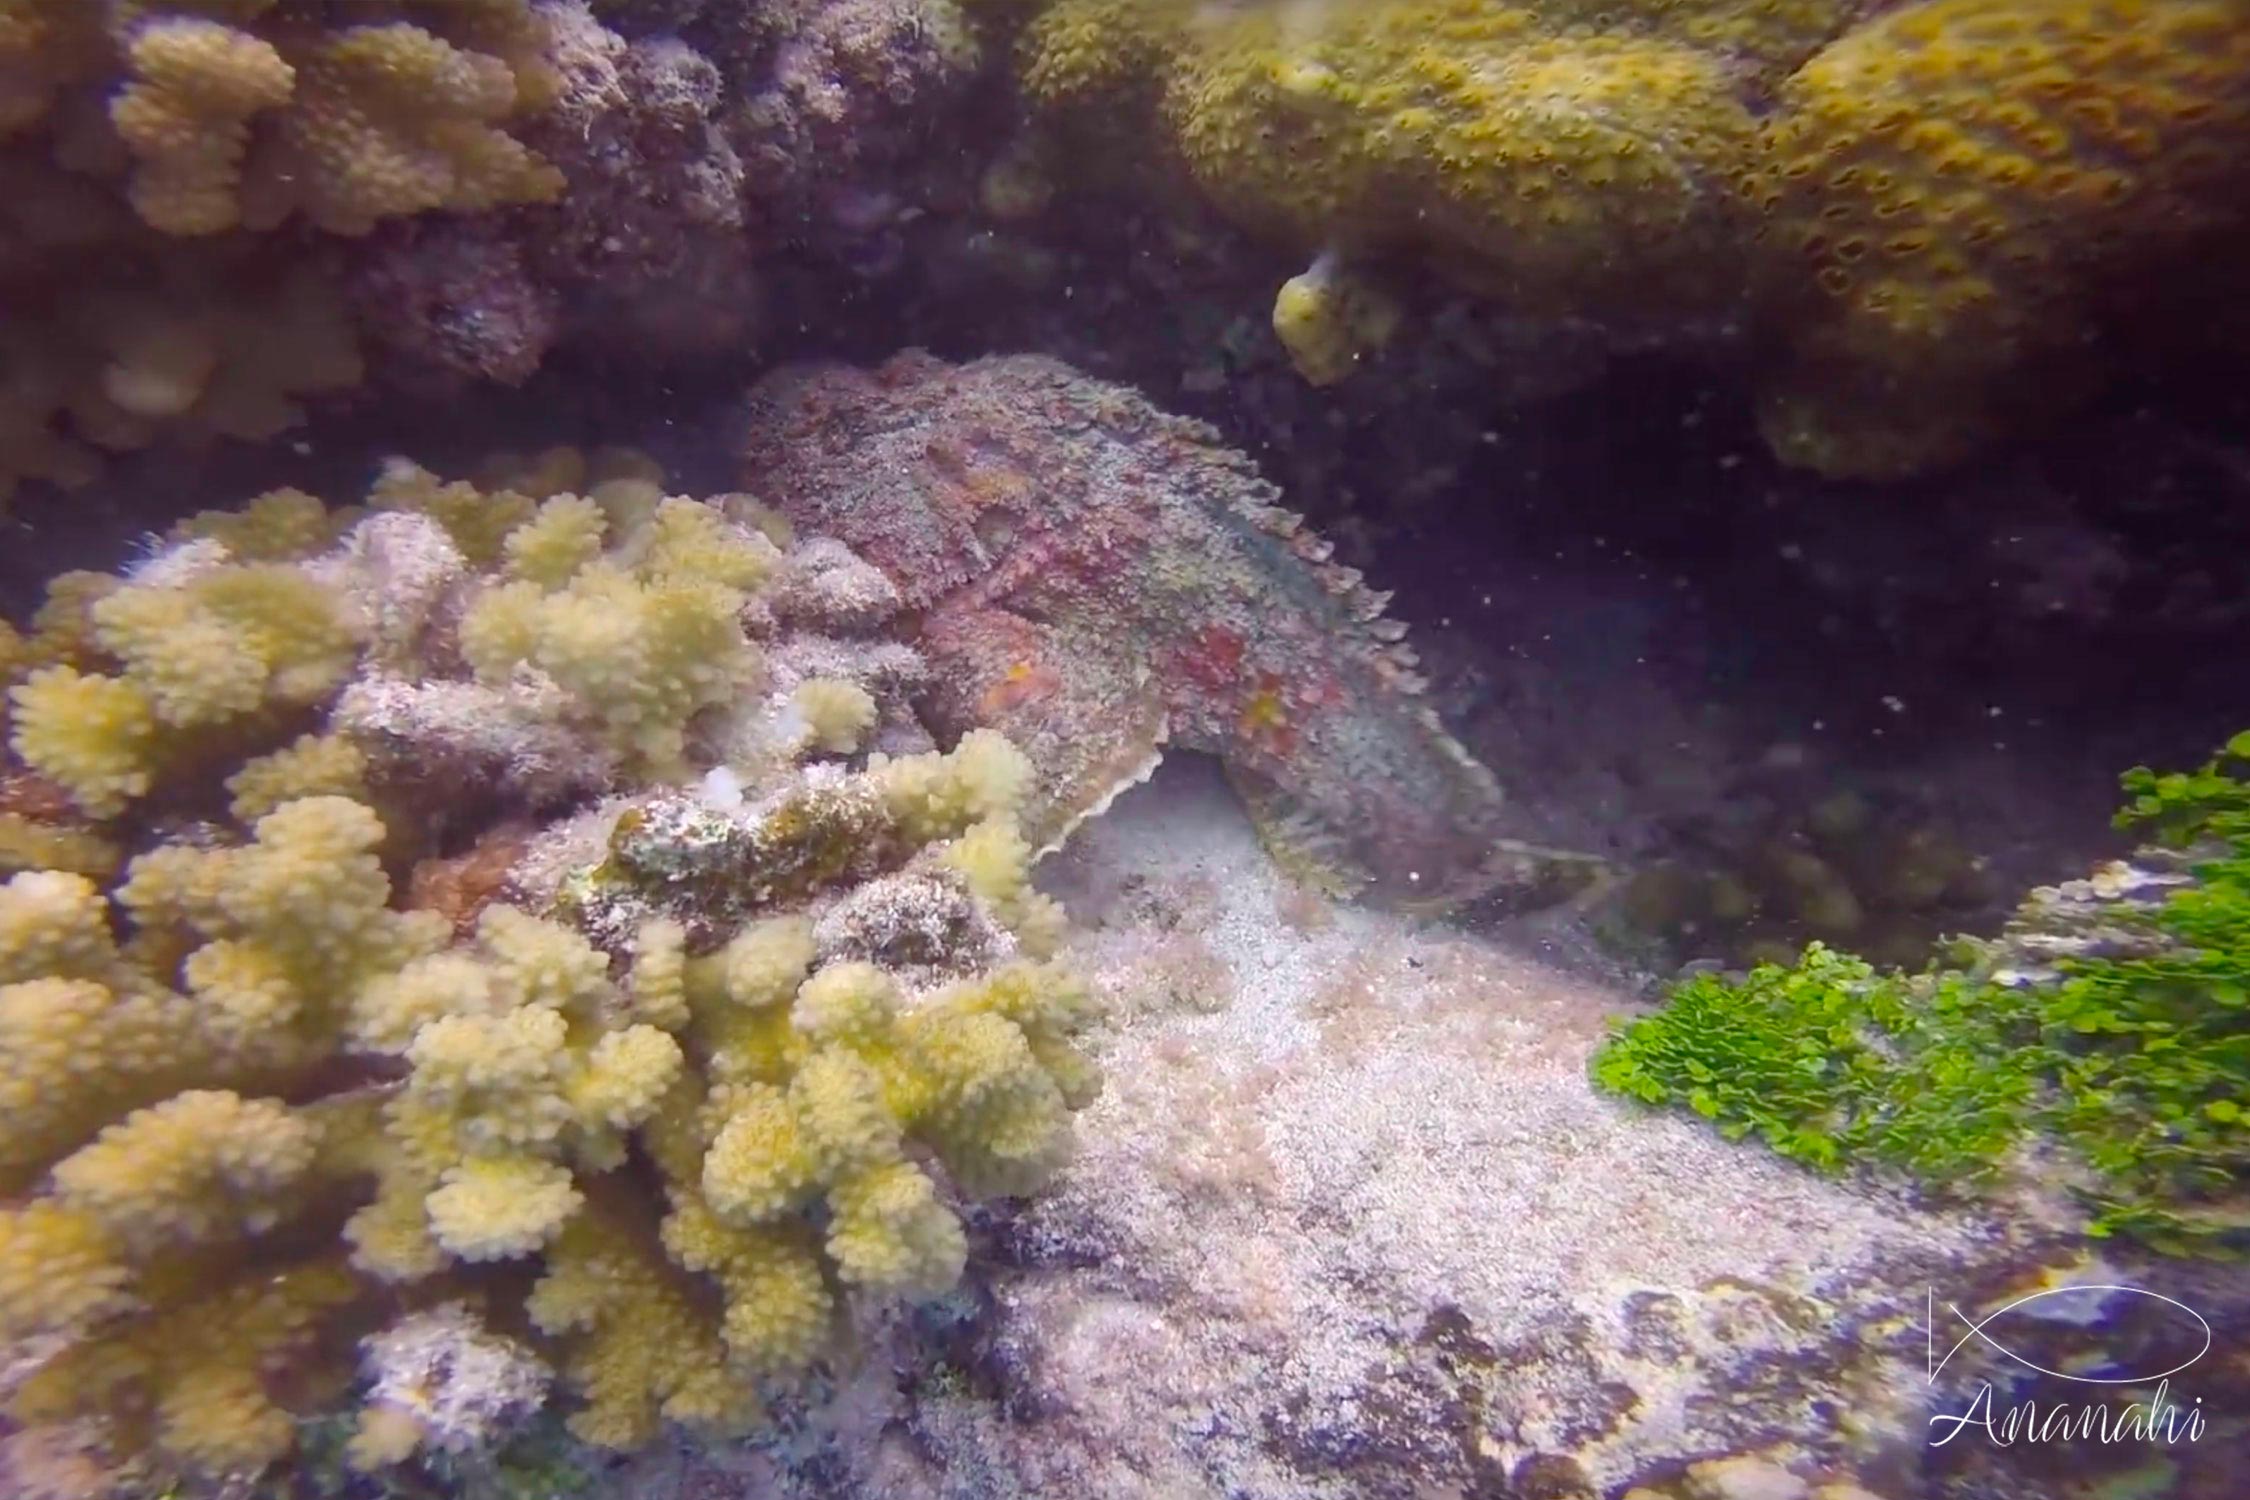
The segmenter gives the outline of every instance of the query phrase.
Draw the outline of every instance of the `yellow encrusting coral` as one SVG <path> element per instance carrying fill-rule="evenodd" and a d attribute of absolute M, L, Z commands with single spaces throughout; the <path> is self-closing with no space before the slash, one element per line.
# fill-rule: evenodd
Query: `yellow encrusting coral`
<path fill-rule="evenodd" d="M 1836 475 L 1890 477 L 1938 466 L 2099 382 L 2100 335 L 2171 293 L 2176 270 L 2213 284 L 2250 202 L 2250 19 L 2239 0 L 1926 0 L 1871 7 L 1838 0 L 1380 0 L 1368 5 L 1198 7 L 1181 0 L 1056 0 L 982 9 L 990 25 L 1014 27 L 1018 82 L 1045 130 L 1081 137 L 1132 177 L 1168 157 L 1220 212 L 1295 249 L 1433 269 L 1459 288 L 1517 311 L 1704 338 L 1739 327 L 1755 335 L 1763 429 L 1782 459 Z M 1323 277 L 1286 284 L 1275 304 L 1274 329 L 1309 380 L 1339 379 L 1363 344 Z M 2063 378 L 2020 379 L 2033 358 L 2061 364 Z"/>
<path fill-rule="evenodd" d="M 2039 404 L 2009 390 L 2013 371 L 2032 355 L 2068 355 L 2094 323 L 2092 304 L 2117 277 L 2149 274 L 2220 228 L 2244 226 L 2250 188 L 2250 15 L 2237 0 L 1928 0 L 1885 12 L 1821 52 L 1789 79 L 1740 189 L 1765 218 L 1764 244 L 1792 292 L 1788 363 L 1767 380 L 1762 413 L 1768 439 L 1783 457 L 1830 473 L 1886 478 L 1961 457 L 2003 423 L 2010 406 Z"/>
<path fill-rule="evenodd" d="M 1533 308 L 1567 310 L 1596 301 L 1624 308 L 1711 305 L 1727 293 L 1723 247 L 1735 238 L 1736 204 L 1717 188 L 1748 152 L 1755 125 L 1718 57 L 1653 35 L 1557 27 L 1537 11 L 1478 0 L 1397 1 L 1342 9 L 1312 29 L 1262 9 L 1200 31 L 1168 69 L 1159 114 L 1194 179 L 1230 213 L 1301 244 L 1361 252 L 1425 254 L 1468 284 Z"/>

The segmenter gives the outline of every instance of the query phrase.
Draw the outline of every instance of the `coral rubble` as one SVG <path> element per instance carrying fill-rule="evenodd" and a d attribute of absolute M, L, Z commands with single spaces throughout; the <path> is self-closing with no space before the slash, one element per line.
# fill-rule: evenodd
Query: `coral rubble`
<path fill-rule="evenodd" d="M 964 1267 L 958 1197 L 1028 1192 L 1055 1167 L 1098 1075 L 1069 1039 L 1089 1014 L 1086 990 L 1053 960 L 1063 916 L 1025 883 L 1031 850 L 1015 829 L 1032 768 L 999 734 L 977 733 L 939 754 L 904 702 L 920 664 L 879 634 L 892 600 L 836 542 L 778 545 L 748 500 L 666 497 L 641 460 L 506 461 L 534 494 L 451 483 L 395 461 L 361 510 L 327 515 L 293 491 L 193 521 L 128 576 L 68 575 L 14 652 L 10 776 L 25 868 L 0 889 L 0 1332 L 15 1363 L 5 1406 L 22 1442 L 68 1428 L 111 1456 L 214 1477 L 250 1473 L 289 1450 L 302 1404 L 336 1389 L 334 1351 L 363 1334 L 369 1392 L 349 1455 L 364 1467 L 494 1439 L 538 1406 L 551 1367 L 586 1442 L 633 1447 L 669 1422 L 731 1432 L 759 1419 L 761 1388 L 828 1355 L 852 1305 L 944 1291 Z M 80 874 L 35 857 L 77 836 L 115 851 Z"/>

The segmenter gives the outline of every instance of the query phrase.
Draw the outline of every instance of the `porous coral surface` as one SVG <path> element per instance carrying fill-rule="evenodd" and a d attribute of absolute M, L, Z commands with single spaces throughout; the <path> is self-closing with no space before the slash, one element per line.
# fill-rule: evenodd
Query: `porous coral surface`
<path fill-rule="evenodd" d="M 1018 80 L 1034 120 L 1134 178 L 1166 160 L 1227 217 L 1295 250 L 1433 270 L 1518 314 L 1582 317 L 1695 342 L 1713 331 L 1754 332 L 1768 439 L 1781 458 L 1834 476 L 1893 477 L 1948 464 L 2100 382 L 2102 355 L 2083 348 L 2130 316 L 2147 279 L 2222 264 L 2243 229 L 2243 145 L 2250 126 L 2250 17 L 2237 0 L 1925 0 L 1897 6 L 1511 3 L 1484 0 L 1391 0 L 1364 6 L 1264 4 L 1214 10 L 1134 0 L 1055 0 L 1022 19 L 1007 7 L 981 8 L 996 33 L 1012 36 Z M 2013 389 L 2035 358 L 2072 366 L 2034 395 Z"/>

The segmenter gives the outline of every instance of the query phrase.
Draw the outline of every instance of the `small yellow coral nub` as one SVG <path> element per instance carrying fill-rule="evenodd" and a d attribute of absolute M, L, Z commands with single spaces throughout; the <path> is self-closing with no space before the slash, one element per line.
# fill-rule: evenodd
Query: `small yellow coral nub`
<path fill-rule="evenodd" d="M 129 800 L 148 792 L 156 766 L 157 717 L 148 694 L 132 682 L 112 677 L 84 674 L 67 665 L 43 668 L 10 691 L 15 714 L 10 743 L 25 764 L 63 786 L 90 817 L 105 818 L 118 814 Z"/>
<path fill-rule="evenodd" d="M 813 745 L 826 754 L 847 755 L 859 748 L 867 732 L 876 722 L 878 708 L 872 696 L 855 683 L 834 679 L 814 678 L 799 685 L 791 702 L 804 719 Z"/>
<path fill-rule="evenodd" d="M 1316 387 L 1336 384 L 1351 376 L 1365 357 L 1382 349 L 1395 334 L 1401 315 L 1397 301 L 1365 278 L 1345 271 L 1332 253 L 1324 253 L 1309 270 L 1285 282 L 1276 295 L 1271 322 L 1298 373 Z"/>
<path fill-rule="evenodd" d="M 508 534 L 504 547 L 509 574 L 551 590 L 564 586 L 579 569 L 601 553 L 607 519 L 596 501 L 564 493 L 546 501 L 529 521 Z"/>
<path fill-rule="evenodd" d="M 247 761 L 225 784 L 234 797 L 229 809 L 238 821 L 249 825 L 290 800 L 316 795 L 353 796 L 365 795 L 366 757 L 352 741 L 341 736 L 307 734 L 284 748 Z"/>
<path fill-rule="evenodd" d="M 442 1185 L 429 1195 L 426 1204 L 434 1237 L 452 1255 L 467 1261 L 499 1260 L 530 1254 L 549 1242 L 582 1202 L 567 1167 L 520 1156 L 471 1161 L 447 1170 Z"/>

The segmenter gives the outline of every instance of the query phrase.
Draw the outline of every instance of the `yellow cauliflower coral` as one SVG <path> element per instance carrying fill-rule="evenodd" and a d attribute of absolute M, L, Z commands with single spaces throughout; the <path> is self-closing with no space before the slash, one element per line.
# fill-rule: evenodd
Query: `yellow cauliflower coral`
<path fill-rule="evenodd" d="M 580 1215 L 547 1252 L 544 1273 L 528 1298 L 527 1311 L 540 1330 L 569 1340 L 563 1370 L 587 1401 L 569 1420 L 580 1439 L 607 1447 L 630 1448 L 649 1442 L 664 1419 L 707 1432 L 737 1431 L 761 1414 L 753 1387 L 739 1377 L 684 1272 L 668 1261 L 662 1248 L 639 1234 L 619 1215 L 596 1211 Z"/>
<path fill-rule="evenodd" d="M 643 924 L 637 936 L 631 972 L 630 997 L 633 1016 L 665 1031 L 677 1031 L 690 1019 L 687 938 L 686 927 L 672 919 L 657 919 Z"/>
<path fill-rule="evenodd" d="M 350 994 L 443 938 L 444 930 L 387 910 L 388 884 L 368 851 L 383 832 L 367 809 L 339 797 L 292 801 L 261 818 L 252 843 L 230 848 L 159 847 L 135 860 L 117 897 L 141 931 L 123 948 L 112 937 L 113 912 L 90 880 L 47 870 L 19 874 L 0 888 L 0 1184 L 14 1199 L 0 1214 L 0 1336 L 60 1335 L 53 1357 L 11 1392 L 6 1411 L 21 1423 L 154 1411 L 153 1438 L 176 1458 L 213 1467 L 264 1462 L 287 1447 L 293 1426 L 262 1385 L 263 1366 L 354 1289 L 332 1266 L 233 1264 L 268 1230 L 289 1244 L 292 1223 L 332 1198 L 357 1169 L 330 1148 L 333 1101 L 285 1102 L 278 1091 L 302 1088 L 334 1054 Z"/>
<path fill-rule="evenodd" d="M 606 975 L 606 961 L 575 932 L 503 906 L 484 912 L 475 949 L 423 958 L 363 992 L 355 1034 L 401 1047 L 412 1070 L 389 1118 L 409 1162 L 388 1173 L 376 1202 L 362 1211 L 352 1235 L 363 1245 L 362 1266 L 381 1275 L 399 1263 L 398 1234 L 422 1213 L 432 1239 L 447 1255 L 474 1262 L 531 1254 L 560 1230 L 581 1203 L 571 1164 L 602 1172 L 619 1165 L 623 1133 L 645 1121 L 680 1075 L 681 1048 L 665 1031 L 649 1024 L 602 1024 L 623 1015 L 628 1002 Z"/>
<path fill-rule="evenodd" d="M 313 262 L 277 270 L 274 263 L 222 248 L 156 251 L 137 244 L 112 256 L 89 256 L 71 265 L 65 285 L 39 281 L 9 288 L 20 305 L 0 335 L 0 352 L 13 374 L 0 399 L 0 429 L 12 439 L 0 461 L 0 496 L 20 478 L 43 478 L 66 488 L 87 482 L 100 472 L 99 452 L 134 451 L 168 439 L 197 444 L 215 437 L 265 439 L 302 420 L 301 397 L 355 386 L 363 376 L 355 329 L 331 270 Z"/>
<path fill-rule="evenodd" d="M 38 123 L 49 111 L 57 95 L 99 68 L 107 45 L 96 8 L 82 0 L 9 0 L 0 7 L 0 138 L 12 135 Z"/>
<path fill-rule="evenodd" d="M 25 764 L 63 786 L 90 817 L 109 817 L 120 811 L 129 800 L 148 792 L 158 761 L 158 716 L 147 692 L 130 681 L 82 673 L 70 666 L 58 665 L 39 670 L 9 692 L 13 709 L 11 745 Z"/>
<path fill-rule="evenodd" d="M 1055 936 L 1014 822 L 1031 768 L 999 735 L 854 771 L 816 759 L 808 726 L 839 753 L 878 717 L 877 691 L 835 676 L 788 695 L 732 691 L 757 666 L 744 613 L 783 558 L 779 542 L 732 510 L 658 495 L 643 506 L 454 488 L 394 465 L 377 506 L 426 511 L 483 546 L 482 576 L 425 520 L 379 514 L 321 559 L 228 561 L 223 517 L 128 580 L 66 579 L 13 653 L 32 670 L 15 692 L 15 747 L 107 811 L 142 791 L 172 742 L 194 740 L 163 806 L 208 810 L 223 793 L 242 829 L 123 815 L 101 833 L 134 857 L 88 862 L 107 883 L 48 866 L 0 882 L 0 1333 L 53 1353 L 0 1403 L 11 1422 L 84 1424 L 115 1451 L 220 1480 L 285 1452 L 297 1414 L 271 1376 L 351 1317 L 468 1287 L 504 1317 L 511 1287 L 582 1402 L 573 1426 L 596 1443 L 644 1442 L 665 1421 L 725 1432 L 756 1418 L 755 1382 L 828 1352 L 841 1289 L 915 1297 L 951 1286 L 967 1255 L 957 1195 L 1032 1188 L 1053 1164 L 1095 1074 L 1072 1040 L 1086 1007 L 1061 970 L 1021 962 Z M 360 798 L 420 810 L 387 736 L 413 742 L 414 722 L 354 720 L 347 700 L 371 686 L 406 696 L 431 686 L 537 717 L 537 729 L 600 760 L 616 791 L 598 865 L 538 872 L 589 853 L 572 832 L 534 853 L 501 888 L 550 915 L 482 897 L 468 938 L 450 914 L 396 909 L 385 853 L 416 844 Z M 376 571 L 428 590 L 399 653 L 360 659 Z M 380 1464 L 418 1446 L 379 1414 L 363 1423 L 354 1458 Z M 941 922 L 908 958 L 887 953 L 881 933 L 937 903 Z M 267 509 L 286 531 L 314 535 L 332 520 L 282 497 Z M 453 680 L 393 677 L 424 649 Z M 449 830 L 483 835 L 470 798 L 447 811 Z M 330 726 L 276 743 L 325 708 Z M 830 931 L 835 902 L 863 908 Z"/>
<path fill-rule="evenodd" d="M 800 1368 L 818 1355 L 829 1336 L 834 1311 L 818 1247 L 808 1227 L 800 1223 L 750 1229 L 726 1223 L 710 1212 L 690 1189 L 678 1189 L 672 1194 L 675 1206 L 661 1227 L 666 1250 L 680 1266 L 709 1275 L 719 1283 L 725 1302 L 720 1335 L 737 1367 L 761 1372 Z"/>
<path fill-rule="evenodd" d="M 178 540 L 207 538 L 221 542 L 233 557 L 246 561 L 279 561 L 302 557 L 319 551 L 334 540 L 339 530 L 339 515 L 314 495 L 290 487 L 262 493 L 236 509 L 203 511 L 176 525 L 171 535 Z"/>
<path fill-rule="evenodd" d="M 986 818 L 1014 813 L 1032 776 L 1029 761 L 1003 736 L 991 730 L 975 730 L 964 736 L 954 751 L 943 755 L 927 754 L 890 759 L 876 758 L 870 769 L 888 806 L 908 838 L 925 841 L 949 837 Z"/>
<path fill-rule="evenodd" d="M 129 188 L 134 207 L 152 226 L 176 234 L 209 234 L 232 227 L 237 219 L 234 191 L 249 142 L 250 117 L 290 101 L 297 74 L 270 42 L 232 27 L 186 16 L 158 19 L 136 30 L 126 47 L 126 63 L 133 79 L 111 105 L 111 117 L 119 136 L 139 160 Z"/>
<path fill-rule="evenodd" d="M 147 1412 L 152 1419 L 152 1438 L 165 1452 L 214 1474 L 251 1472 L 288 1452 L 296 1424 L 268 1387 L 265 1371 L 292 1355 L 303 1355 L 332 1312 L 358 1295 L 352 1279 L 335 1264 L 317 1261 L 219 1288 L 175 1288 L 161 1311 L 102 1341 L 74 1345 L 40 1367 L 17 1389 L 8 1405 L 11 1415 L 28 1424 L 59 1422 L 121 1410 Z"/>
<path fill-rule="evenodd" d="M 804 718 L 813 747 L 830 754 L 851 754 L 876 722 L 878 708 L 872 696 L 856 684 L 842 680 L 815 678 L 800 684 L 793 695 L 793 705 Z"/>
<path fill-rule="evenodd" d="M 276 563 L 216 566 L 180 584 L 132 584 L 103 591 L 84 608 L 86 638 L 73 649 L 104 654 L 121 665 L 120 676 L 91 676 L 66 665 L 42 669 L 11 691 L 16 713 L 11 742 L 24 763 L 64 785 L 89 815 L 108 818 L 149 790 L 164 755 L 163 730 L 203 730 L 251 716 L 269 704 L 302 705 L 321 699 L 338 684 L 357 658 L 356 636 L 333 592 L 293 567 Z"/>
<path fill-rule="evenodd" d="M 470 1160 L 446 1169 L 439 1185 L 424 1199 L 434 1238 L 452 1257 L 471 1262 L 515 1258 L 539 1250 L 560 1228 L 581 1203 L 568 1169 L 558 1164 L 520 1156 Z"/>
<path fill-rule="evenodd" d="M 530 11 L 513 2 L 479 28 L 465 6 L 420 6 L 435 30 L 399 19 L 356 24 L 345 7 L 332 28 L 268 24 L 259 7 L 237 13 L 231 25 L 192 11 L 119 21 L 113 34 L 127 82 L 109 105 L 112 123 L 136 162 L 129 193 L 135 208 L 154 228 L 176 235 L 207 235 L 241 226 L 269 228 L 298 213 L 331 233 L 360 234 L 380 219 L 439 209 L 466 211 L 551 198 L 562 188 L 560 175 L 504 131 L 518 109 L 543 103 L 550 88 Z M 461 46 L 439 34 L 458 21 L 463 41 Z"/>
<path fill-rule="evenodd" d="M 52 974 L 0 986 L 0 1036 L 9 1050 L 0 1065 L 0 1102 L 10 1111 L 0 1141 L 0 1182 L 18 1187 L 45 1168 L 59 1152 L 93 1134 L 123 1102 L 159 1099 L 190 1077 L 207 1054 L 192 1009 L 174 996 L 126 992 L 94 979 L 71 979 Z M 12 903 L 17 893 L 12 885 L 0 899 Z"/>
<path fill-rule="evenodd" d="M 106 875 L 114 871 L 123 858 L 116 844 L 85 828 L 41 822 L 12 812 L 0 814 L 0 873 L 29 869 L 57 870 L 88 875 Z"/>
<path fill-rule="evenodd" d="M 440 208 L 474 212 L 506 204 L 553 199 L 562 190 L 562 176 L 499 127 L 517 107 L 518 78 L 502 59 L 459 48 L 416 25 L 393 23 L 346 27 L 323 39 L 298 58 L 299 98 L 278 122 L 272 153 L 245 187 L 244 219 L 255 228 L 277 224 L 294 210 L 332 233 L 362 234 L 380 219 Z"/>
<path fill-rule="evenodd" d="M 269 1230 L 286 1211 L 316 1156 L 315 1128 L 279 1101 L 206 1090 L 184 1092 L 134 1113 L 55 1165 L 52 1175 L 53 1202 L 88 1216 L 130 1253 L 145 1260 L 166 1249 L 188 1249 L 227 1236 Z"/>
<path fill-rule="evenodd" d="M 864 958 L 823 961 L 819 925 L 791 907 L 856 866 L 849 861 L 759 877 L 757 910 L 729 940 L 693 955 L 688 923 L 660 916 L 628 928 L 631 959 L 622 976 L 575 931 L 502 905 L 485 911 L 473 947 L 419 959 L 365 989 L 355 1034 L 403 1050 L 409 1075 L 383 1113 L 390 1148 L 375 1198 L 350 1223 L 356 1265 L 373 1276 L 424 1278 L 451 1262 L 537 1258 L 547 1268 L 530 1306 L 536 1322 L 563 1340 L 562 1366 L 588 1393 L 576 1430 L 597 1442 L 641 1441 L 658 1418 L 723 1426 L 743 1409 L 682 1397 L 804 1364 L 823 1349 L 839 1284 L 882 1296 L 924 1296 L 954 1284 L 967 1251 L 952 1192 L 1029 1191 L 1060 1161 L 1071 1111 L 1091 1099 L 1098 1074 L 1070 1040 L 1089 1015 L 1085 991 L 1057 967 L 1016 961 L 933 994 L 908 996 L 891 973 Z M 1000 736 L 974 735 L 950 753 L 891 762 L 827 788 L 867 847 L 852 858 L 905 861 L 927 847 L 958 900 L 989 900 L 982 931 L 1008 915 L 1044 932 L 1050 920 L 1027 890 L 1028 850 L 1011 823 L 1028 775 L 1024 760 Z M 665 837 L 766 851 L 755 858 L 786 866 L 829 835 L 816 799 L 784 796 L 745 816 L 741 843 L 694 812 L 685 826 L 641 811 L 620 818 L 606 889 L 622 890 Z M 681 1363 L 661 1359 L 616 1312 L 670 1322 L 685 1273 L 715 1283 L 722 1308 L 716 1345 L 679 1340 Z M 666 1210 L 657 1247 L 620 1232 L 619 1215 L 651 1193 L 630 1174 L 645 1162 Z M 663 887 L 673 900 L 695 899 L 677 868 Z M 732 902 L 747 888 L 717 869 Z M 596 1295 L 595 1276 L 630 1280 Z"/>
<path fill-rule="evenodd" d="M 509 574 L 548 589 L 562 588 L 579 569 L 600 554 L 607 522 L 603 511 L 595 501 L 563 493 L 545 501 L 531 520 L 507 534 L 504 547 Z"/>
<path fill-rule="evenodd" d="M 388 218 L 437 211 L 468 213 L 556 198 L 565 180 L 511 132 L 559 91 L 544 14 L 527 0 L 291 0 L 287 3 L 223 4 L 208 0 L 6 0 L 0 7 L 0 137 L 16 148 L 0 166 L 10 317 L 1 334 L 0 499 L 24 479 L 79 486 L 100 473 L 100 453 L 219 436 L 264 439 L 301 418 L 296 399 L 360 382 L 356 335 L 334 268 L 272 230 L 303 222 L 328 233 L 361 235 Z"/>
<path fill-rule="evenodd" d="M 232 797 L 230 812 L 240 823 L 252 824 L 285 802 L 314 795 L 364 796 L 367 759 L 354 742 L 341 736 L 308 734 L 280 749 L 248 761 L 225 782 Z"/>
<path fill-rule="evenodd" d="M 510 489 L 487 491 L 467 481 L 443 481 L 426 469 L 401 457 L 386 461 L 370 493 L 368 502 L 377 510 L 404 510 L 427 515 L 444 527 L 469 562 L 483 567 L 502 557 L 507 536 L 535 513 L 535 503 L 529 495 Z"/>
<path fill-rule="evenodd" d="M 530 666 L 557 684 L 610 747 L 634 765 L 662 773 L 679 768 L 690 719 L 725 700 L 754 676 L 759 660 L 737 622 L 749 588 L 766 576 L 775 553 L 770 544 L 732 527 L 711 507 L 689 500 L 667 499 L 638 530 L 624 538 L 615 557 L 593 559 L 589 545 L 601 535 L 599 515 L 587 501 L 557 499 L 503 540 L 522 578 L 488 590 L 474 602 L 460 625 L 462 653 L 485 682 L 504 683 L 519 666 Z"/>
<path fill-rule="evenodd" d="M 911 1294 L 949 1285 L 960 1269 L 960 1225 L 903 1149 L 910 1135 L 926 1140 L 971 1191 L 1027 1191 L 1057 1162 L 1069 1110 L 1088 1099 L 1086 1070 L 1070 1066 L 1067 1093 L 1031 1043 L 1035 1035 L 1068 1051 L 1067 1034 L 1083 1022 L 1083 994 L 1059 975 L 1028 969 L 1000 984 L 1009 999 L 974 984 L 900 1014 L 894 985 L 873 966 L 855 963 L 825 967 L 799 986 L 791 1022 L 811 1047 L 782 1086 L 749 1084 L 725 1096 L 730 1113 L 714 1137 L 697 1186 L 721 1220 L 747 1227 L 774 1223 L 816 1195 L 826 1199 L 831 1213 L 829 1252 L 843 1281 L 888 1294 Z"/>

